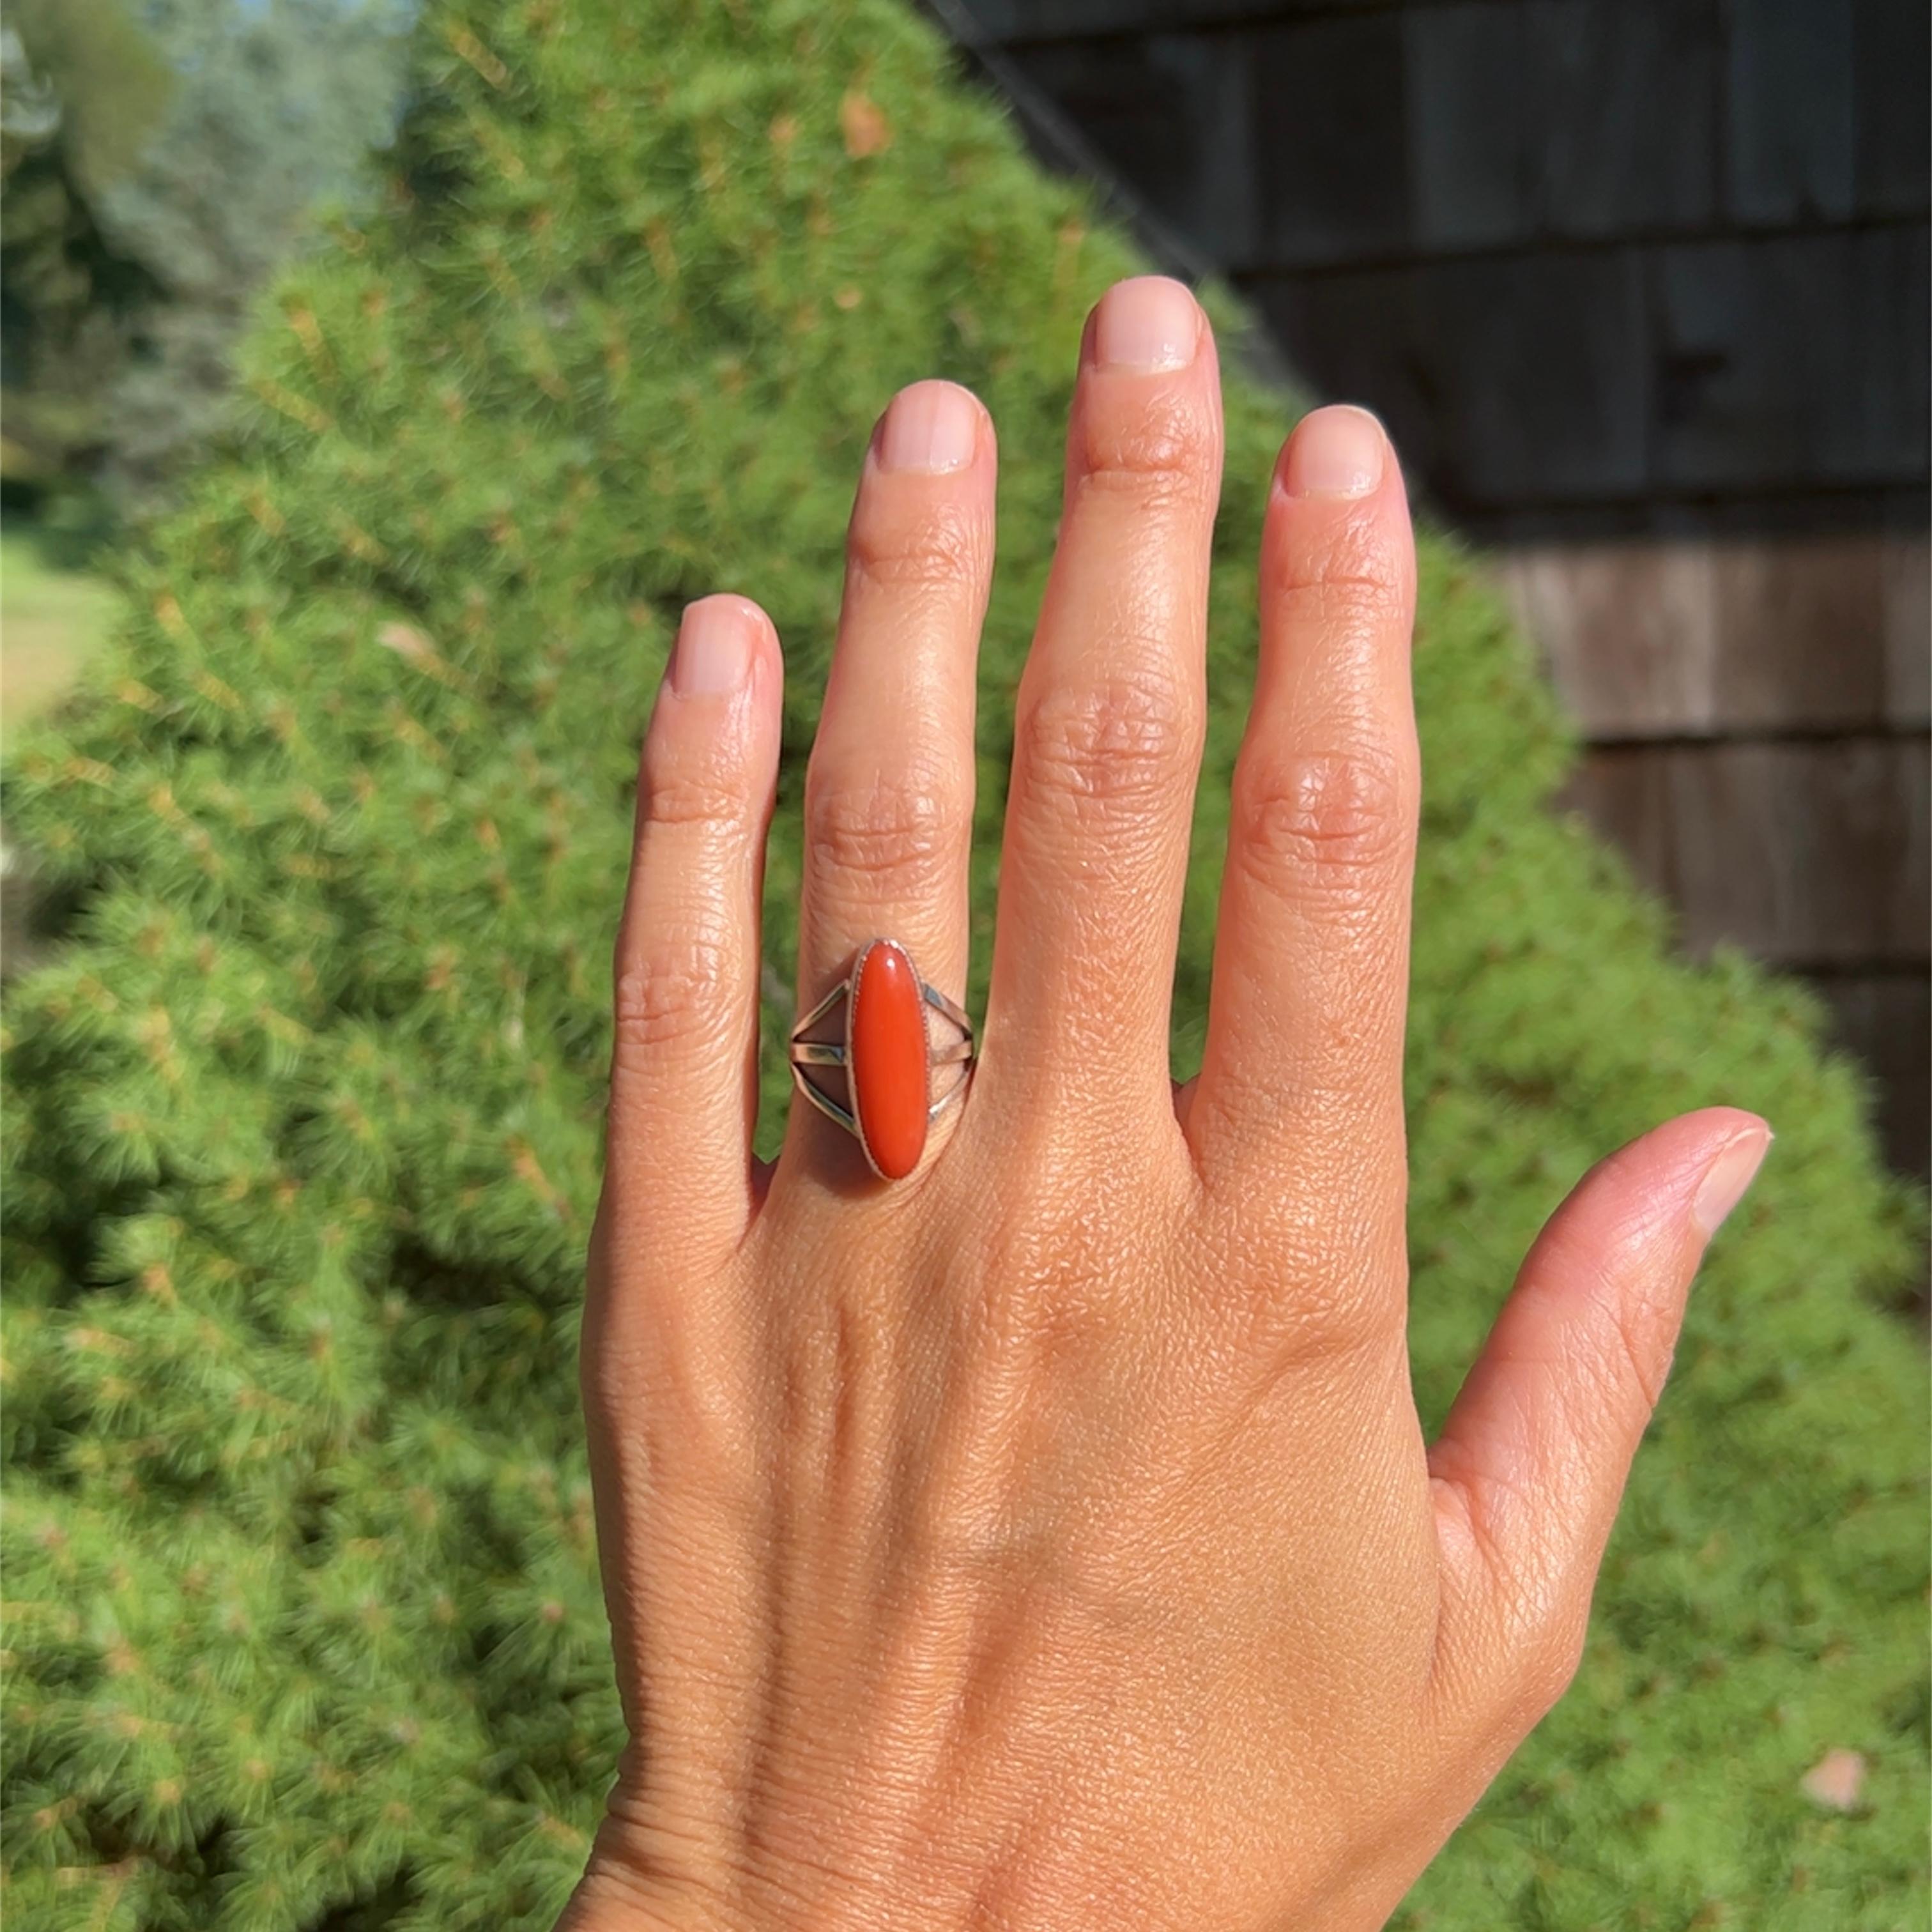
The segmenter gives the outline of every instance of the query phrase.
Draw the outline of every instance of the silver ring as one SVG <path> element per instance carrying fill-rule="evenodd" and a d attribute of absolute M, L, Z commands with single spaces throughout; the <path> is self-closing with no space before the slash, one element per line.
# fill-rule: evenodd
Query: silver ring
<path fill-rule="evenodd" d="M 859 949 L 849 973 L 791 1029 L 790 1052 L 794 1084 L 804 1099 L 858 1140 L 869 1166 L 882 1179 L 902 1179 L 917 1166 L 931 1123 L 958 1098 L 968 1083 L 977 1054 L 972 1022 L 957 1004 L 920 976 L 908 950 L 895 938 L 875 938 Z M 808 1068 L 843 1070 L 846 1092 L 843 1102 L 806 1073 Z M 830 1040 L 806 1036 L 822 1030 L 842 1000 L 844 1004 L 842 1037 Z M 934 1098 L 932 1093 L 934 1069 L 957 1064 L 962 1071 Z M 934 1041 L 928 1016 L 934 1012 L 958 1032 L 956 1041 Z"/>

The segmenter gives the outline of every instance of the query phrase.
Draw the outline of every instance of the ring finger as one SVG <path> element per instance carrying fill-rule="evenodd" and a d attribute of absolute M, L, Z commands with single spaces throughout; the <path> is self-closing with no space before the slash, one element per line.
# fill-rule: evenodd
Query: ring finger
<path fill-rule="evenodd" d="M 797 996 L 801 1013 L 816 1006 L 848 973 L 856 950 L 876 937 L 901 940 L 922 977 L 955 999 L 963 996 L 968 949 L 968 862 L 974 800 L 975 681 L 978 640 L 988 592 L 994 546 L 994 436 L 988 414 L 970 392 L 952 383 L 928 380 L 899 392 L 880 420 L 865 459 L 848 535 L 847 568 L 839 630 L 806 778 Z M 814 1156 L 780 1165 L 818 1174 L 862 1172 L 860 1150 L 814 1108 L 793 1106 L 785 1149 Z"/>

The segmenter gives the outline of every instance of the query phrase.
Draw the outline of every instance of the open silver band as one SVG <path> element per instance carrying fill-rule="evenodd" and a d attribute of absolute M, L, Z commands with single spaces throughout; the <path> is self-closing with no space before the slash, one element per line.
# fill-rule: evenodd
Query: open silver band
<path fill-rule="evenodd" d="M 863 1137 L 852 1108 L 833 1099 L 804 1074 L 806 1066 L 845 1068 L 849 1060 L 849 1036 L 830 1042 L 802 1037 L 820 1025 L 842 1000 L 850 1000 L 867 948 L 861 947 L 850 972 L 794 1024 L 790 1033 L 790 1056 L 795 1088 L 812 1106 L 862 1142 Z M 922 977 L 919 982 L 923 1002 L 959 1030 L 961 1038 L 955 1042 L 928 1046 L 927 1067 L 960 1064 L 965 1070 L 938 1099 L 928 1102 L 928 1123 L 936 1119 L 964 1093 L 977 1054 L 972 1021 L 959 1005 Z"/>

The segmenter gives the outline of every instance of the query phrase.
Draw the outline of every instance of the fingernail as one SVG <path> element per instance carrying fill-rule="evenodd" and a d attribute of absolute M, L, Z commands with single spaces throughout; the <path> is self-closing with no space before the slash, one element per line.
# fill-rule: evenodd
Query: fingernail
<path fill-rule="evenodd" d="M 1379 420 L 1368 411 L 1352 405 L 1334 405 L 1317 410 L 1303 419 L 1290 440 L 1283 470 L 1283 487 L 1291 496 L 1358 497 L 1372 491 L 1381 482 L 1386 460 L 1387 439 Z"/>
<path fill-rule="evenodd" d="M 979 412 L 968 392 L 948 382 L 930 381 L 916 383 L 898 392 L 888 408 L 878 448 L 878 466 L 886 471 L 942 472 L 962 469 L 972 460 L 976 441 Z"/>
<path fill-rule="evenodd" d="M 1693 1217 L 1706 1238 L 1713 1235 L 1740 1202 L 1758 1172 L 1773 1136 L 1767 1127 L 1756 1126 L 1743 1132 L 1730 1142 L 1712 1162 L 1700 1186 L 1693 1205 Z"/>
<path fill-rule="evenodd" d="M 728 596 L 715 596 L 694 602 L 683 613 L 672 658 L 670 682 L 679 697 L 717 695 L 734 692 L 742 682 L 752 656 L 752 627 L 748 610 L 740 601 Z"/>
<path fill-rule="evenodd" d="M 1192 362 L 1200 337 L 1200 309 L 1184 285 L 1167 277 L 1146 276 L 1119 282 L 1107 290 L 1099 306 L 1095 320 L 1094 355 L 1096 365 L 1150 371 L 1176 369 Z"/>

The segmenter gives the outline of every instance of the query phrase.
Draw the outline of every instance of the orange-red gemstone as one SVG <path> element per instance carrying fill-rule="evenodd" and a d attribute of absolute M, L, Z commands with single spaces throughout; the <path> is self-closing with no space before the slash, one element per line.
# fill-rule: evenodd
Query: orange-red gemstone
<path fill-rule="evenodd" d="M 917 1166 L 926 1138 L 928 1116 L 928 1052 L 922 991 L 910 958 L 898 946 L 880 941 L 867 948 L 850 997 L 849 1078 L 853 1107 L 873 1165 L 886 1178 L 902 1178 Z"/>

